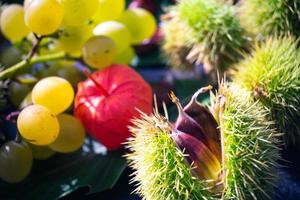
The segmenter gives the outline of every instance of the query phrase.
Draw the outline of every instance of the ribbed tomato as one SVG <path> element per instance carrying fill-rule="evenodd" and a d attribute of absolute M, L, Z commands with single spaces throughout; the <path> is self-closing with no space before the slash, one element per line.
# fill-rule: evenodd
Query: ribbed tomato
<path fill-rule="evenodd" d="M 113 65 L 103 70 L 100 70 L 91 74 L 87 80 L 78 84 L 78 91 L 75 98 L 75 116 L 82 122 L 89 134 L 98 140 L 110 150 L 114 150 L 120 148 L 125 141 L 131 135 L 127 127 L 131 124 L 131 120 L 140 116 L 139 110 L 148 114 L 152 112 L 152 90 L 149 84 L 136 72 L 127 65 Z"/>

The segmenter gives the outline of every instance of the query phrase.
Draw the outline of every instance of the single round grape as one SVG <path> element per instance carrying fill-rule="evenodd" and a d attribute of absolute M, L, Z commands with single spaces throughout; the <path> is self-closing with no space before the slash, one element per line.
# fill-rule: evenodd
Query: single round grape
<path fill-rule="evenodd" d="M 99 0 L 100 5 L 97 10 L 93 19 L 97 23 L 114 20 L 118 19 L 122 14 L 125 9 L 125 0 Z"/>
<path fill-rule="evenodd" d="M 76 63 L 75 61 L 66 61 L 65 60 L 61 61 L 49 62 L 47 64 L 48 68 L 44 68 L 39 71 L 35 74 L 39 79 L 45 78 L 51 76 L 58 76 L 65 79 L 70 82 L 75 89 L 78 83 L 78 82 L 82 81 L 84 77 L 82 72 L 78 69 L 75 67 Z"/>
<path fill-rule="evenodd" d="M 116 57 L 115 62 L 121 64 L 125 64 L 127 65 L 131 63 L 135 56 L 135 51 L 133 47 L 129 46 L 128 48 L 121 52 L 118 52 Z"/>
<path fill-rule="evenodd" d="M 62 6 L 64 11 L 64 15 L 63 24 L 71 26 L 74 26 L 81 25 L 87 22 L 87 20 L 91 18 L 94 14 L 98 8 L 99 4 L 98 0 L 60 0 L 60 2 Z"/>
<path fill-rule="evenodd" d="M 1 19 L 0 23 L 1 27 L 1 30 L 4 36 L 9 40 L 13 42 L 18 42 L 20 41 L 28 35 L 30 31 L 26 25 L 25 26 L 24 17 L 24 10 L 22 6 L 17 4 L 11 4 L 4 9 L 1 15 Z"/>
<path fill-rule="evenodd" d="M 77 119 L 71 115 L 66 114 L 62 114 L 57 116 L 60 126 L 60 132 L 58 138 L 55 140 L 56 141 L 48 146 L 53 150 L 57 152 L 64 153 L 68 153 L 73 152 L 79 149 L 83 144 L 85 136 L 85 130 L 81 122 Z"/>
<path fill-rule="evenodd" d="M 125 24 L 130 31 L 133 37 L 132 39 L 132 43 L 134 44 L 138 44 L 147 39 L 151 38 L 154 34 L 156 30 L 157 25 L 154 16 L 148 11 L 144 9 L 140 8 L 135 8 L 133 9 L 129 9 L 124 12 L 119 20 L 121 23 Z"/>
<path fill-rule="evenodd" d="M 18 143 L 14 141 L 10 141 L 1 146 L 0 151 L 0 178 L 9 183 L 16 183 L 20 182 L 26 178 L 30 172 L 32 167 L 33 159 L 32 153 L 30 149 L 26 143 L 24 142 Z"/>
<path fill-rule="evenodd" d="M 55 152 L 52 150 L 47 146 L 39 146 L 28 143 L 33 155 L 33 158 L 37 160 L 44 160 L 48 159 L 54 155 L 55 155 Z"/>
<path fill-rule="evenodd" d="M 58 42 L 62 50 L 68 53 L 80 52 L 85 42 L 93 35 L 92 32 L 92 27 L 88 25 L 84 24 L 86 25 L 74 26 L 64 26 L 62 29 L 63 32 L 61 36 L 59 37 Z"/>
<path fill-rule="evenodd" d="M 107 21 L 109 22 L 105 22 L 98 25 L 94 28 L 94 35 L 101 35 L 106 36 L 110 38 L 115 42 L 117 47 L 117 51 L 119 51 L 120 52 L 124 50 L 130 45 L 131 41 L 131 36 L 130 32 L 127 27 L 123 24 L 115 21 Z"/>
<path fill-rule="evenodd" d="M 94 36 L 88 40 L 84 46 L 83 51 L 83 57 L 84 61 L 92 67 L 98 69 L 106 67 L 111 65 L 112 64 L 116 54 L 116 46 L 113 40 L 107 37 L 103 36 Z"/>
<path fill-rule="evenodd" d="M 9 93 L 8 91 L 10 101 L 12 102 L 14 106 L 19 107 L 23 100 L 31 90 L 33 88 L 29 85 L 25 85 L 14 81 L 12 82 L 11 82 L 8 88 Z"/>
<path fill-rule="evenodd" d="M 33 0 L 27 7 L 25 11 L 25 22 L 31 31 L 37 34 L 44 35 L 48 35 L 54 33 L 59 27 L 62 21 L 63 17 L 63 10 L 61 6 L 57 1 L 58 0 Z"/>
<path fill-rule="evenodd" d="M 58 136 L 59 132 L 59 124 L 57 119 L 55 115 L 46 108 L 46 107 L 38 105 L 31 105 L 22 110 L 18 117 L 17 122 L 17 126 L 21 136 L 29 142 L 36 145 L 48 145 L 54 142 Z"/>
<path fill-rule="evenodd" d="M 57 114 L 61 113 L 68 109 L 71 104 L 72 104 L 74 96 L 74 91 L 71 84 L 66 80 L 62 78 L 53 76 L 54 77 L 48 77 L 41 80 L 35 85 L 32 91 L 32 99 L 34 103 L 35 104 L 44 106 L 49 109 L 52 113 Z"/>
<path fill-rule="evenodd" d="M 16 64 L 22 60 L 22 54 L 20 50 L 16 47 L 14 46 L 10 46 L 4 49 L 1 49 L 0 56 L 0 60 L 1 66 L 5 67 L 9 67 L 15 64 Z"/>

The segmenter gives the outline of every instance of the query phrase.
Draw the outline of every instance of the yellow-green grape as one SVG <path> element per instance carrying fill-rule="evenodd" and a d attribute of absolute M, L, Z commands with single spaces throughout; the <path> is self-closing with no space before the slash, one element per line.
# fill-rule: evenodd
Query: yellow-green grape
<path fill-rule="evenodd" d="M 0 178 L 9 183 L 16 183 L 20 182 L 26 178 L 30 172 L 32 167 L 33 159 L 32 153 L 30 149 L 26 143 L 24 142 L 18 143 L 14 141 L 10 141 L 1 146 L 0 153 Z"/>
<path fill-rule="evenodd" d="M 6 47 L 8 48 L 1 49 L 0 56 L 0 60 L 1 66 L 5 67 L 9 67 L 13 65 L 18 63 L 18 62 L 22 61 L 22 52 L 17 47 L 12 45 L 13 46 Z"/>
<path fill-rule="evenodd" d="M 77 150 L 83 145 L 85 136 L 85 130 L 83 126 L 80 121 L 71 115 L 66 114 L 62 114 L 57 116 L 60 126 L 60 130 L 59 135 L 55 142 L 48 146 L 52 149 L 57 152 L 64 153 L 68 153 L 73 152 Z"/>
<path fill-rule="evenodd" d="M 83 24 L 94 15 L 99 5 L 99 4 L 98 0 L 60 0 L 60 2 L 62 6 L 64 11 L 64 15 L 63 24 L 71 26 L 74 26 Z"/>
<path fill-rule="evenodd" d="M 100 23 L 101 22 L 115 20 L 119 18 L 122 14 L 125 9 L 125 0 L 98 0 L 100 4 L 100 5 L 97 10 L 93 19 L 96 23 Z"/>
<path fill-rule="evenodd" d="M 18 42 L 20 41 L 28 35 L 30 31 L 26 25 L 25 26 L 24 17 L 24 10 L 22 6 L 17 4 L 11 4 L 4 9 L 1 15 L 1 20 L 0 24 L 1 26 L 1 30 L 4 36 L 9 40 L 13 42 Z"/>
<path fill-rule="evenodd" d="M 33 158 L 39 160 L 44 160 L 48 159 L 54 155 L 56 153 L 47 146 L 39 146 L 28 143 L 33 155 Z"/>
<path fill-rule="evenodd" d="M 23 100 L 31 90 L 33 88 L 30 85 L 22 84 L 18 82 L 14 81 L 12 82 L 11 82 L 8 88 L 9 98 L 11 102 L 14 106 L 19 107 Z"/>
<path fill-rule="evenodd" d="M 48 35 L 54 33 L 59 27 L 62 21 L 63 17 L 63 10 L 61 6 L 57 1 L 58 0 L 33 0 L 27 7 L 25 11 L 25 22 L 31 31 L 37 34 L 44 35 Z"/>
<path fill-rule="evenodd" d="M 85 25 L 75 26 L 64 26 L 62 29 L 63 33 L 62 34 L 59 38 L 58 40 L 58 44 L 62 50 L 66 52 L 67 53 L 81 52 L 81 50 L 85 42 L 93 35 L 92 32 L 92 27 L 88 25 L 84 24 Z"/>
<path fill-rule="evenodd" d="M 17 126 L 20 133 L 22 137 L 32 144 L 39 145 L 43 146 L 48 145 L 54 142 L 58 136 L 59 132 L 59 124 L 57 119 L 55 115 L 51 112 L 46 107 L 38 105 L 31 105 L 22 110 L 18 117 L 17 122 Z"/>
<path fill-rule="evenodd" d="M 68 109 L 71 104 L 72 104 L 74 96 L 74 91 L 71 84 L 66 80 L 62 78 L 53 76 L 55 77 L 48 77 L 41 80 L 35 85 L 32 91 L 32 99 L 34 104 L 40 105 L 44 106 L 49 109 L 52 113 L 57 114 L 61 113 Z"/>
<path fill-rule="evenodd" d="M 118 52 L 116 57 L 115 62 L 121 64 L 130 64 L 134 58 L 135 56 L 135 51 L 133 47 L 129 46 L 128 48 L 121 52 Z"/>
<path fill-rule="evenodd" d="M 130 45 L 131 41 L 131 36 L 130 32 L 127 27 L 123 24 L 115 21 L 109 21 L 100 24 L 95 27 L 93 31 L 94 33 L 94 35 L 102 35 L 106 36 L 110 38 L 115 42 L 117 47 L 117 51 L 119 51 L 120 52 L 124 50 Z"/>
<path fill-rule="evenodd" d="M 148 11 L 144 9 L 140 8 L 133 8 L 135 9 L 130 9 L 124 12 L 120 19 L 117 21 L 119 21 L 127 26 L 133 36 L 132 41 L 133 44 L 138 44 L 147 39 L 151 38 L 154 34 L 157 26 L 156 21 L 153 15 Z"/>
<path fill-rule="evenodd" d="M 82 52 L 84 61 L 92 67 L 98 69 L 100 69 L 111 65 L 112 64 L 116 54 L 116 47 L 115 42 L 111 39 L 105 36 L 94 36 L 88 40 L 84 46 L 84 47 Z"/>
<path fill-rule="evenodd" d="M 43 69 L 39 71 L 34 75 L 39 79 L 44 78 L 51 76 L 58 76 L 65 79 L 70 82 L 75 89 L 78 83 L 78 82 L 82 81 L 84 77 L 82 72 L 78 69 L 75 67 L 76 63 L 75 61 L 70 61 L 63 60 L 59 61 L 48 62 L 46 66 L 50 66 L 46 69 Z"/>

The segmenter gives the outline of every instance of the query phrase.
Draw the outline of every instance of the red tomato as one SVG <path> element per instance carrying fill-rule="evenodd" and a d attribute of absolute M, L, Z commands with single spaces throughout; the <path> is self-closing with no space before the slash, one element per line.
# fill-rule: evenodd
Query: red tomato
<path fill-rule="evenodd" d="M 77 118 L 81 120 L 87 131 L 91 135 L 103 144 L 110 150 L 119 149 L 126 140 L 131 134 L 128 129 L 128 126 L 131 125 L 131 120 L 140 116 L 139 110 L 147 114 L 152 113 L 152 90 L 149 84 L 136 72 L 127 65 L 113 65 L 103 70 L 101 70 L 91 74 L 90 78 L 85 81 L 78 84 L 78 91 L 75 98 L 75 107 L 74 111 Z"/>

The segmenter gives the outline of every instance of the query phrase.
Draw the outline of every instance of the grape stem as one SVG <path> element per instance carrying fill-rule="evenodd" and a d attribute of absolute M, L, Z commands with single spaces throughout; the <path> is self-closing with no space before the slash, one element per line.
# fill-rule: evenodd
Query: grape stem
<path fill-rule="evenodd" d="M 6 116 L 6 120 L 8 121 L 15 122 L 13 123 L 17 122 L 13 119 L 16 118 L 20 113 L 20 111 L 14 111 L 16 112 L 11 112 L 10 114 Z"/>
<path fill-rule="evenodd" d="M 45 55 L 37 56 L 33 56 L 36 54 L 40 44 L 43 39 L 50 36 L 38 36 L 37 34 L 33 33 L 34 36 L 36 40 L 33 44 L 33 45 L 30 51 L 26 57 L 25 59 L 14 65 L 0 72 L 0 80 L 5 80 L 3 79 L 9 78 L 14 75 L 17 71 L 30 65 L 36 64 L 37 63 L 50 61 L 60 59 L 66 57 L 65 53 L 62 52 Z"/>
<path fill-rule="evenodd" d="M 30 62 L 30 61 L 37 51 L 38 49 L 38 47 L 44 37 L 45 36 L 38 36 L 37 34 L 33 33 L 34 36 L 36 40 L 33 44 L 33 45 L 30 52 L 28 54 L 25 60 L 27 61 L 25 62 Z"/>
<path fill-rule="evenodd" d="M 26 67 L 29 65 L 32 65 L 38 63 L 50 61 L 60 59 L 65 57 L 66 56 L 64 52 L 58 52 L 60 53 L 56 53 L 45 55 L 33 57 L 29 58 L 31 59 L 26 59 L 0 72 L 0 80 L 5 80 L 3 79 L 9 78 L 14 75 L 17 71 Z"/>

